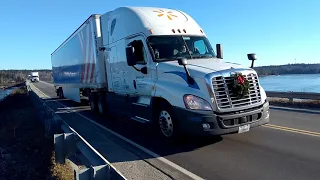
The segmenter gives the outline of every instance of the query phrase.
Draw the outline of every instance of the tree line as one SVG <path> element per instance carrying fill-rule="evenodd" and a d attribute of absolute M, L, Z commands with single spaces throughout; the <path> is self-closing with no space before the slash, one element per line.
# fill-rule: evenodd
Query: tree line
<path fill-rule="evenodd" d="M 38 70 L 0 70 L 0 85 L 5 86 L 9 84 L 13 84 L 22 82 L 26 80 L 31 73 L 32 72 L 39 72 L 40 81 L 41 80 L 45 81 L 49 81 L 49 82 L 53 80 L 52 75 L 52 70 L 45 69 L 42 69 Z"/>
<path fill-rule="evenodd" d="M 294 64 L 280 65 L 262 66 L 258 67 L 254 67 L 254 68 L 260 76 L 273 75 L 293 74 L 315 74 L 320 73 L 320 64 L 307 64 L 302 63 L 298 64 Z"/>

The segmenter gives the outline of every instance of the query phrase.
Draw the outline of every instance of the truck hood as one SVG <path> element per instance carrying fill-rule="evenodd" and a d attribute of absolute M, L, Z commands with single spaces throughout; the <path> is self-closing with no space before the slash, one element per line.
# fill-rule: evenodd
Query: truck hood
<path fill-rule="evenodd" d="M 194 59 L 188 60 L 188 63 L 187 68 L 189 71 L 191 76 L 200 78 L 205 76 L 203 75 L 214 72 L 219 71 L 230 69 L 251 69 L 251 68 L 240 65 L 240 64 L 228 62 L 223 62 L 223 60 L 214 58 L 215 59 L 212 58 L 208 59 Z M 171 61 L 167 62 L 162 62 L 158 64 L 158 70 L 162 71 L 178 71 L 185 72 L 183 66 L 179 66 L 178 61 Z"/>

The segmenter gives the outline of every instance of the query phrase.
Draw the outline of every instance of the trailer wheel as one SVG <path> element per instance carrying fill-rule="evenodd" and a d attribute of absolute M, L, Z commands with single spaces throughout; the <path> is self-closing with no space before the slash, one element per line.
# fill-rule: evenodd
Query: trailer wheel
<path fill-rule="evenodd" d="M 160 133 L 163 138 L 171 140 L 175 140 L 179 135 L 179 126 L 177 122 L 176 117 L 170 104 L 168 103 L 161 103 L 160 107 L 159 105 L 159 110 L 157 111 L 156 118 L 157 123 Z"/>
<path fill-rule="evenodd" d="M 89 98 L 90 108 L 92 112 L 96 112 L 97 110 L 97 98 L 96 93 L 90 93 Z"/>
<path fill-rule="evenodd" d="M 59 87 L 57 93 L 59 97 L 59 98 L 63 99 L 64 97 L 63 91 L 62 87 Z"/>

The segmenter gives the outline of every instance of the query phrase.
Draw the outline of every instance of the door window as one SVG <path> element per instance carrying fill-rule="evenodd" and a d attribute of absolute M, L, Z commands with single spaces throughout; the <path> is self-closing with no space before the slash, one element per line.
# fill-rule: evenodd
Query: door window
<path fill-rule="evenodd" d="M 134 53 L 137 59 L 136 58 L 136 63 L 139 64 L 146 64 L 147 60 L 147 55 L 142 41 L 141 40 L 137 40 L 132 44 L 134 45 L 132 45 L 134 49 Z"/>

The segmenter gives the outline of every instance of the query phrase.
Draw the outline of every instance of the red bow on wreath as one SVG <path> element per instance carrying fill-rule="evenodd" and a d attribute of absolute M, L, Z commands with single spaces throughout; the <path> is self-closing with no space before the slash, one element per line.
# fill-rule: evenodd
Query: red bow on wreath
<path fill-rule="evenodd" d="M 233 76 L 234 80 L 233 78 L 232 91 L 239 99 L 246 97 L 245 96 L 249 94 L 249 91 L 250 85 L 248 80 L 243 77 L 242 73 L 235 73 Z"/>
<path fill-rule="evenodd" d="M 237 83 L 241 85 L 244 85 L 245 80 L 243 76 L 238 76 L 237 79 Z"/>

